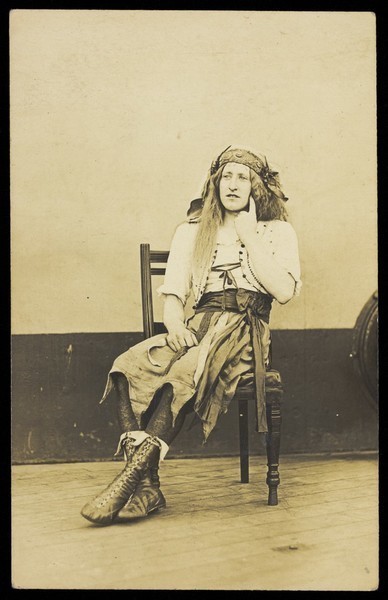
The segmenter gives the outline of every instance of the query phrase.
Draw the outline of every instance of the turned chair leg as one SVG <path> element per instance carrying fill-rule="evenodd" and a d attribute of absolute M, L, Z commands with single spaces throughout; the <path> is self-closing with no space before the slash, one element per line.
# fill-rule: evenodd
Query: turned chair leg
<path fill-rule="evenodd" d="M 268 505 L 273 506 L 278 505 L 278 494 L 277 489 L 280 482 L 279 471 L 280 432 L 281 426 L 281 399 L 282 391 L 278 390 L 267 395 L 267 418 L 268 424 L 267 445 L 267 464 L 268 468 L 266 482 L 269 488 L 268 499 Z"/>
<path fill-rule="evenodd" d="M 239 431 L 240 453 L 240 465 L 241 483 L 249 483 L 249 450 L 248 427 L 248 402 L 246 398 L 238 398 L 239 420 Z"/>

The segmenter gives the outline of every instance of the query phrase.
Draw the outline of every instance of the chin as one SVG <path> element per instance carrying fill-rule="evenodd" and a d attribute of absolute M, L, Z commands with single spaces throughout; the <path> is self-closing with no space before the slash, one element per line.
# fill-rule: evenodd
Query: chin
<path fill-rule="evenodd" d="M 231 212 L 239 212 L 245 208 L 246 208 L 246 204 L 245 206 L 240 206 L 232 202 L 227 202 L 224 204 L 224 208 L 227 210 Z"/>

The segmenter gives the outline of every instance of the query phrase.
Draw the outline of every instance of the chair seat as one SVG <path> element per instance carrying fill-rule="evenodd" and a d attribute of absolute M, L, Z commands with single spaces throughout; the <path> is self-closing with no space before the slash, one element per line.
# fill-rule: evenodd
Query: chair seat
<path fill-rule="evenodd" d="M 266 371 L 265 381 L 265 385 L 266 389 L 282 389 L 283 388 L 280 372 L 274 369 L 270 369 Z M 243 375 L 240 380 L 239 384 L 238 389 L 243 388 L 253 388 L 254 373 L 250 372 Z"/>

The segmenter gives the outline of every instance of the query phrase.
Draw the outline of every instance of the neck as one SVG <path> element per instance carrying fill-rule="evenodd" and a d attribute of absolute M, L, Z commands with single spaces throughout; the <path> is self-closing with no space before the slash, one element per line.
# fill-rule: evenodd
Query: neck
<path fill-rule="evenodd" d="M 235 217 L 240 213 L 236 212 L 233 212 L 225 210 L 224 213 L 222 225 L 225 228 L 234 228 L 234 223 Z"/>

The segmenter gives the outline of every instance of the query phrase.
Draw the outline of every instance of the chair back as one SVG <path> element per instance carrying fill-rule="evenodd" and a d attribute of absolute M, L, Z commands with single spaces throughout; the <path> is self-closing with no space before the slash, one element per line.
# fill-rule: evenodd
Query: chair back
<path fill-rule="evenodd" d="M 150 244 L 142 243 L 140 247 L 141 286 L 142 306 L 143 329 L 144 339 L 149 338 L 162 331 L 166 331 L 163 324 L 154 320 L 154 315 L 152 293 L 152 281 L 151 277 L 154 275 L 164 275 L 165 273 L 167 260 L 169 255 L 169 251 L 156 251 L 150 249 Z M 159 265 L 157 267 L 153 266 L 155 264 Z"/>

